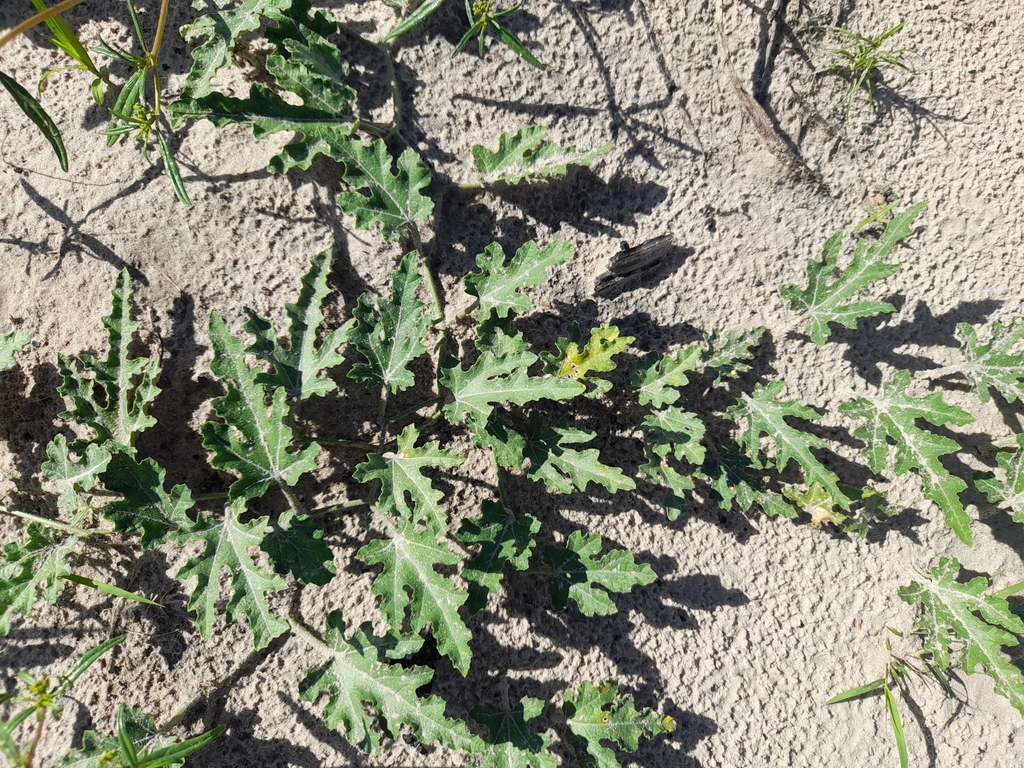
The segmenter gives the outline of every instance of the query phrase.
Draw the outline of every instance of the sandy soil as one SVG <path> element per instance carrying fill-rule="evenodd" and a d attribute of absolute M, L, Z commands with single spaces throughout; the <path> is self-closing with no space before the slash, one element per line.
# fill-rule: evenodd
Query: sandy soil
<path fill-rule="evenodd" d="M 829 411 L 822 423 L 843 469 L 858 447 L 833 409 L 842 401 L 874 390 L 894 369 L 924 370 L 956 358 L 955 323 L 980 324 L 1024 314 L 1024 153 L 1021 149 L 1024 5 L 996 0 L 897 3 L 890 0 L 727 3 L 721 22 L 728 50 L 720 50 L 714 1 L 667 4 L 654 0 L 565 3 L 535 0 L 515 17 L 514 29 L 549 66 L 538 74 L 493 42 L 485 59 L 448 57 L 465 24 L 459 3 L 450 2 L 396 51 L 406 135 L 441 181 L 471 180 L 470 147 L 528 124 L 541 124 L 561 144 L 616 143 L 613 154 L 546 187 L 446 194 L 431 224 L 438 240 L 434 266 L 449 297 L 486 243 L 570 240 L 578 253 L 541 291 L 536 329 L 553 336 L 570 321 L 615 323 L 643 349 L 670 350 L 714 328 L 769 328 L 754 374 L 785 379 L 788 396 Z M 975 547 L 961 546 L 911 474 L 892 485 L 892 496 L 909 510 L 863 540 L 813 529 L 802 522 L 749 518 L 692 502 L 678 521 L 668 522 L 651 498 L 520 493 L 561 532 L 585 524 L 654 566 L 660 581 L 617 600 L 620 614 L 603 620 L 553 612 L 531 583 L 515 580 L 507 602 L 473 622 L 475 659 L 467 682 L 442 663 L 432 690 L 451 699 L 454 716 L 493 698 L 502 678 L 515 698 L 530 694 L 549 701 L 542 724 L 549 725 L 562 691 L 584 680 L 614 679 L 643 706 L 659 707 L 678 721 L 676 734 L 647 743 L 622 763 L 651 767 L 896 765 L 897 758 L 879 698 L 826 709 L 830 695 L 883 674 L 887 625 L 909 630 L 915 617 L 895 593 L 940 554 L 955 554 L 969 572 L 991 575 L 999 588 L 1024 579 L 1024 532 L 972 490 L 963 495 L 974 518 Z M 219 486 L 195 430 L 219 390 L 209 373 L 208 315 L 217 310 L 240 329 L 243 305 L 281 323 L 310 257 L 337 239 L 345 252 L 334 278 L 338 318 L 361 292 L 384 290 L 401 250 L 354 226 L 332 203 L 342 186 L 337 168 L 320 162 L 308 173 L 278 178 L 263 169 L 283 139 L 256 144 L 245 131 L 192 123 L 181 130 L 179 151 L 193 207 L 178 206 L 168 185 L 130 146 L 106 150 L 97 109 L 82 110 L 88 82 L 68 75 L 54 77 L 44 104 L 64 131 L 73 167 L 63 176 L 44 141 L 3 96 L 0 178 L 0 328 L 31 327 L 35 343 L 1 381 L 0 465 L 5 473 L 32 478 L 58 425 L 56 355 L 99 350 L 115 273 L 128 265 L 147 344 L 163 354 L 165 374 L 155 412 L 162 422 L 138 444 L 198 493 Z M 187 554 L 170 548 L 141 555 L 124 546 L 96 565 L 131 589 L 160 595 L 164 611 L 97 598 L 84 589 L 67 589 L 58 604 L 16 624 L 0 646 L 0 674 L 9 688 L 16 671 L 48 672 L 114 632 L 130 638 L 77 685 L 65 718 L 46 733 L 42 753 L 51 760 L 93 727 L 110 731 L 118 702 L 140 702 L 162 722 L 198 696 L 182 733 L 224 723 L 230 731 L 193 763 L 206 766 L 346 766 L 367 762 L 297 697 L 309 650 L 287 635 L 253 658 L 245 623 L 220 628 L 204 644 L 188 616 L 186 591 L 170 578 Z M 827 237 L 892 198 L 930 202 L 911 241 L 898 252 L 904 268 L 880 289 L 900 310 L 814 346 L 778 295 L 777 285 L 803 280 L 805 266 Z M 958 680 L 967 705 L 953 708 L 934 687 L 918 686 L 904 717 L 914 766 L 1016 766 L 1023 721 L 982 674 Z M 887 73 L 874 110 L 860 102 L 843 122 L 843 80 L 813 73 L 828 60 L 826 39 L 779 30 L 836 22 L 872 34 L 907 20 L 898 42 L 916 51 L 914 76 Z M 368 531 L 366 517 L 351 516 L 330 529 L 342 575 L 279 606 L 318 628 L 329 610 L 341 608 L 352 625 L 374 613 L 363 597 L 371 576 L 345 560 Z M 1021 430 L 1021 403 L 984 403 L 955 382 L 945 392 L 979 419 L 958 433 L 966 449 L 948 464 L 962 476 L 993 461 L 984 446 Z M 593 298 L 593 281 L 623 239 L 634 243 L 667 231 L 677 243 L 659 273 L 611 300 Z M 3 50 L 0 66 L 28 84 L 60 58 L 34 33 Z M 116 2 L 80 5 L 68 17 L 87 41 L 99 33 L 127 42 Z M 451 765 L 451 755 L 399 742 L 388 746 L 381 765 Z M 374 38 L 390 27 L 390 11 L 361 3 L 337 13 Z M 189 65 L 182 42 L 168 43 L 167 74 L 172 91 Z M 760 131 L 736 82 L 766 110 L 775 133 Z M 0 28 L 9 28 L 27 12 L 9 1 L 0 7 Z M 636 460 L 607 439 L 599 445 L 608 463 Z M 187 23 L 196 12 L 178 2 L 170 28 Z M 28 511 L 48 513 L 43 501 L 15 494 Z"/>

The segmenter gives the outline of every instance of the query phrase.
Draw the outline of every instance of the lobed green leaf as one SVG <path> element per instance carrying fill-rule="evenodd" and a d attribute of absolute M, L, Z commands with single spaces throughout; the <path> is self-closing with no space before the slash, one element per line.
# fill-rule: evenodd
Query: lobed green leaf
<path fill-rule="evenodd" d="M 484 768 L 556 768 L 558 762 L 556 756 L 547 750 L 551 743 L 550 737 L 531 731 L 527 723 L 541 714 L 544 704 L 540 699 L 525 697 L 509 711 L 488 705 L 470 710 L 470 718 L 489 729 L 486 741 L 492 746 L 480 765 Z"/>
<path fill-rule="evenodd" d="M 472 315 L 480 323 L 486 322 L 493 311 L 500 318 L 507 318 L 510 312 L 524 314 L 532 308 L 530 298 L 520 291 L 534 287 L 546 281 L 548 268 L 563 264 L 573 255 L 574 247 L 567 242 L 556 241 L 540 249 L 533 240 L 519 248 L 507 265 L 506 256 L 499 243 L 491 243 L 475 260 L 481 271 L 469 274 L 464 279 L 469 294 L 478 298 L 479 305 Z"/>
<path fill-rule="evenodd" d="M 854 431 L 855 436 L 865 441 L 864 453 L 873 472 L 885 470 L 890 450 L 889 438 L 895 442 L 895 475 L 901 476 L 911 469 L 916 469 L 922 478 L 925 496 L 936 503 L 942 510 L 946 523 L 966 545 L 971 543 L 970 517 L 965 511 L 958 494 L 968 486 L 963 480 L 949 473 L 940 461 L 940 457 L 960 450 L 960 446 L 953 440 L 917 426 L 917 421 L 922 420 L 936 427 L 952 424 L 962 426 L 973 422 L 974 418 L 964 410 L 944 402 L 940 392 L 917 398 L 905 392 L 912 377 L 908 371 L 899 371 L 889 382 L 883 382 L 881 392 L 873 399 L 862 398 L 840 405 L 839 412 L 849 417 L 864 419 L 868 422 Z"/>
<path fill-rule="evenodd" d="M 957 324 L 956 336 L 961 343 L 961 352 L 966 361 L 955 368 L 966 376 L 983 402 L 988 402 L 990 398 L 989 389 L 996 389 L 1010 404 L 1024 398 L 1024 350 L 1021 346 L 1024 341 L 1024 317 L 1016 317 L 1006 326 L 997 321 L 992 323 L 989 341 L 985 344 L 980 343 L 976 330 L 967 323 Z M 1015 348 L 1021 351 L 1017 354 L 1012 353 Z"/>
<path fill-rule="evenodd" d="M 358 465 L 353 475 L 354 479 L 365 484 L 378 480 L 381 484 L 377 505 L 378 511 L 399 517 L 411 523 L 425 522 L 427 528 L 437 536 L 442 536 L 448 529 L 447 518 L 440 504 L 445 495 L 432 487 L 430 479 L 422 473 L 425 468 L 451 469 L 462 464 L 466 458 L 453 451 L 442 449 L 436 440 L 418 448 L 414 447 L 419 435 L 415 425 L 409 424 L 399 436 L 396 451 L 368 455 L 367 461 Z"/>
<path fill-rule="evenodd" d="M 67 559 L 77 550 L 80 540 L 77 536 L 69 536 L 37 523 L 31 523 L 27 526 L 28 540 L 25 545 L 14 542 L 7 543 L 4 548 L 4 561 L 0 563 L 0 635 L 7 636 L 14 613 L 29 615 L 41 592 L 44 599 L 54 604 L 64 585 L 63 577 L 72 572 Z"/>
<path fill-rule="evenodd" d="M 995 692 L 1006 698 L 1024 716 L 1024 677 L 1019 669 L 1004 656 L 1001 646 L 1014 647 L 1019 643 L 1018 636 L 1024 634 L 1024 621 L 1012 613 L 1005 599 L 985 592 L 990 586 L 987 578 L 979 575 L 965 584 L 956 581 L 961 565 L 955 558 L 943 556 L 931 572 L 931 578 L 921 583 L 915 581 L 899 590 L 899 598 L 912 605 L 921 605 L 921 612 L 914 630 L 923 637 L 923 652 L 929 654 L 940 669 L 949 669 L 955 653 L 959 658 L 959 665 L 966 674 L 975 674 L 979 666 L 995 681 Z"/>
<path fill-rule="evenodd" d="M 577 691 L 566 691 L 563 697 L 563 709 L 571 736 L 569 743 L 583 759 L 588 758 L 598 768 L 620 768 L 614 751 L 600 743 L 607 740 L 623 750 L 636 751 L 639 747 L 639 740 L 674 731 L 676 722 L 669 716 L 660 716 L 652 710 L 637 711 L 632 697 L 617 698 L 617 685 L 608 681 L 599 688 L 584 680 Z"/>
<path fill-rule="evenodd" d="M 309 271 L 303 276 L 298 301 L 284 305 L 290 324 L 287 345 L 281 345 L 271 324 L 247 308 L 248 320 L 244 328 L 256 337 L 256 341 L 247 350 L 273 366 L 273 373 L 259 373 L 256 381 L 271 390 L 281 387 L 293 398 L 304 400 L 313 395 L 324 396 L 337 388 L 332 380 L 323 375 L 326 371 L 342 364 L 344 360 L 340 350 L 349 338 L 354 321 L 333 330 L 317 344 L 318 334 L 324 319 L 322 304 L 329 292 L 327 283 L 337 252 L 336 245 L 314 257 Z"/>
<path fill-rule="evenodd" d="M 411 387 L 416 383 L 407 365 L 427 351 L 424 341 L 429 330 L 430 318 L 425 305 L 415 297 L 421 281 L 416 252 L 409 252 L 403 259 L 393 274 L 391 298 L 378 300 L 376 312 L 365 294 L 361 295 L 353 312 L 355 323 L 348 338 L 367 362 L 354 364 L 348 376 L 354 380 L 370 384 L 384 384 L 393 394 Z"/>
<path fill-rule="evenodd" d="M 205 545 L 203 552 L 189 560 L 174 576 L 181 582 L 195 576 L 197 582 L 187 606 L 196 613 L 196 623 L 203 640 L 210 637 L 218 612 L 221 571 L 226 569 L 231 576 L 231 596 L 224 611 L 229 624 L 241 615 L 245 616 L 253 633 L 254 645 L 257 650 L 266 647 L 272 639 L 288 630 L 288 623 L 273 613 L 266 598 L 267 593 L 281 591 L 287 588 L 286 582 L 278 576 L 267 571 L 253 560 L 248 550 L 260 548 L 268 517 L 259 517 L 243 524 L 240 519 L 245 512 L 245 498 L 238 498 L 227 506 L 220 520 L 201 515 L 193 526 L 178 529 L 171 537 L 182 546 L 198 540 Z"/>
<path fill-rule="evenodd" d="M 563 148 L 552 142 L 544 141 L 547 129 L 543 126 L 529 126 L 521 129 L 515 134 L 502 133 L 498 140 L 498 151 L 492 152 L 482 145 L 473 145 L 472 152 L 474 164 L 481 175 L 480 180 L 482 184 L 506 183 L 510 184 L 543 182 L 552 176 L 565 176 L 569 165 L 588 167 L 599 157 L 607 154 L 614 149 L 614 143 L 610 142 L 591 149 L 577 150 L 575 146 Z M 534 65 L 543 68 L 535 59 Z"/>
<path fill-rule="evenodd" d="M 602 537 L 597 534 L 574 531 L 569 537 L 564 548 L 547 547 L 542 558 L 552 568 L 554 576 L 549 592 L 556 610 L 566 610 L 569 598 L 573 598 L 582 614 L 589 616 L 614 614 L 618 610 L 607 593 L 628 593 L 634 586 L 651 584 L 658 578 L 648 563 L 636 565 L 632 553 L 625 550 L 614 550 L 599 558 L 594 558 L 602 550 Z"/>
<path fill-rule="evenodd" d="M 210 319 L 210 337 L 214 351 L 211 370 L 226 386 L 227 394 L 212 401 L 213 409 L 224 422 L 208 422 L 202 426 L 203 446 L 215 453 L 211 463 L 214 467 L 232 470 L 240 477 L 229 487 L 229 499 L 249 499 L 261 497 L 270 485 L 293 486 L 303 474 L 315 468 L 318 446 L 314 443 L 291 453 L 292 431 L 286 422 L 289 410 L 285 388 L 278 388 L 272 394 L 269 409 L 265 402 L 265 390 L 258 380 L 258 371 L 247 367 L 246 350 L 241 341 L 232 335 L 225 322 L 214 311 Z"/>
<path fill-rule="evenodd" d="M 63 380 L 57 391 L 72 402 L 72 408 L 60 414 L 60 418 L 91 427 L 100 441 L 111 439 L 131 449 L 137 435 L 157 422 L 146 411 L 160 391 L 156 384 L 161 372 L 159 357 L 136 358 L 130 357 L 130 348 L 135 341 L 140 322 L 130 320 L 130 304 L 131 290 L 129 273 L 125 268 L 118 275 L 113 292 L 112 313 L 101 320 L 108 333 L 108 353 L 103 361 L 85 353 L 75 358 L 59 355 L 57 368 Z"/>
<path fill-rule="evenodd" d="M 894 312 L 896 307 L 885 302 L 869 301 L 850 302 L 853 296 L 869 287 L 871 283 L 887 278 L 899 270 L 900 265 L 883 261 L 898 243 L 912 234 L 911 225 L 928 204 L 923 202 L 915 205 L 886 223 L 883 233 L 874 244 L 863 238 L 857 241 L 852 262 L 833 280 L 843 242 L 843 232 L 836 233 L 824 245 L 821 261 L 809 261 L 807 269 L 808 286 L 802 290 L 795 285 L 784 285 L 779 289 L 783 299 L 789 301 L 791 309 L 805 313 L 808 317 L 807 332 L 816 344 L 823 345 L 832 334 L 828 323 L 838 323 L 848 328 L 854 328 L 859 318 Z"/>
<path fill-rule="evenodd" d="M 392 628 L 401 631 L 408 616 L 410 630 L 419 634 L 429 622 L 440 653 L 449 657 L 456 668 L 464 675 L 468 672 L 472 655 L 469 645 L 472 635 L 457 609 L 466 602 L 468 595 L 454 586 L 451 580 L 435 571 L 436 566 L 452 566 L 461 562 L 461 557 L 455 554 L 431 531 L 417 532 L 410 522 L 400 522 L 388 539 L 376 539 L 358 550 L 355 557 L 367 565 L 383 565 L 383 570 L 374 580 L 371 591 L 382 598 L 380 607 Z"/>
<path fill-rule="evenodd" d="M 402 666 L 385 663 L 388 649 L 395 647 L 395 641 L 375 640 L 366 626 L 350 640 L 344 638 L 345 625 L 340 612 L 336 611 L 327 616 L 327 630 L 324 637 L 329 658 L 325 664 L 311 669 L 300 685 L 302 701 L 314 702 L 323 695 L 327 698 L 323 718 L 329 729 L 339 728 L 347 741 L 368 753 L 379 753 L 380 741 L 375 725 L 391 738 L 399 738 L 402 726 L 408 727 L 421 743 L 437 743 L 452 749 L 478 754 L 486 750 L 484 742 L 468 730 L 462 721 L 445 717 L 445 701 L 439 697 L 419 698 L 415 691 L 431 681 L 434 671 L 424 666 Z"/>
<path fill-rule="evenodd" d="M 14 353 L 21 351 L 28 345 L 31 339 L 32 332 L 28 329 L 20 329 L 6 334 L 0 334 L 0 371 L 4 371 L 13 368 L 16 364 L 14 357 Z"/>
<path fill-rule="evenodd" d="M 535 544 L 534 537 L 542 525 L 537 518 L 528 514 L 517 516 L 497 501 L 485 500 L 482 505 L 481 518 L 466 518 L 456 534 L 458 541 L 465 545 L 480 544 L 479 552 L 466 562 L 460 575 L 469 585 L 469 598 L 466 604 L 468 612 L 474 614 L 486 606 L 488 595 L 499 593 L 505 568 L 509 565 L 522 572 L 528 568 Z"/>
<path fill-rule="evenodd" d="M 826 468 L 810 449 L 826 447 L 826 442 L 816 436 L 790 426 L 785 419 L 791 417 L 812 421 L 820 418 L 816 412 L 795 400 L 783 401 L 777 399 L 785 383 L 775 380 L 766 387 L 758 383 L 752 395 L 742 394 L 740 402 L 726 409 L 725 418 L 746 423 L 739 439 L 756 468 L 762 467 L 760 440 L 762 434 L 767 435 L 777 448 L 773 461 L 778 471 L 782 472 L 792 459 L 801 467 L 807 484 L 818 483 L 826 490 L 834 503 L 848 511 L 850 507 L 850 500 L 838 487 L 838 476 Z"/>
<path fill-rule="evenodd" d="M 974 478 L 976 488 L 986 494 L 989 502 L 993 504 L 1002 504 L 1008 507 L 1014 522 L 1024 523 L 1024 434 L 1018 434 L 1016 438 L 1018 449 L 1012 453 L 1003 451 L 998 453 L 997 462 L 1002 471 L 1003 479 L 997 479 L 993 473 L 976 473 Z"/>

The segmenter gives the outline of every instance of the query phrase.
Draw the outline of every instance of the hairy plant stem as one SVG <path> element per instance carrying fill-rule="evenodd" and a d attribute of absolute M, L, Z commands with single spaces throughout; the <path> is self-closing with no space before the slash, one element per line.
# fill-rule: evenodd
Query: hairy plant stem
<path fill-rule="evenodd" d="M 154 113 L 159 114 L 161 110 L 161 87 L 157 63 L 162 44 L 169 7 L 170 0 L 162 0 L 156 30 L 152 47 L 147 56 L 147 64 L 152 69 L 154 89 Z"/>
<path fill-rule="evenodd" d="M 318 515 L 370 505 L 373 503 L 371 499 L 355 499 L 311 510 L 306 514 L 313 515 Z"/>
<path fill-rule="evenodd" d="M 289 616 L 287 620 L 291 628 L 295 634 L 308 642 L 316 648 L 328 651 L 334 650 L 328 644 L 309 630 L 295 618 Z"/>
<path fill-rule="evenodd" d="M 31 741 L 25 757 L 24 768 L 31 768 L 35 753 L 43 732 L 46 709 L 40 708 L 37 712 L 37 724 Z"/>
<path fill-rule="evenodd" d="M 14 516 L 71 534 L 77 536 L 85 538 L 109 532 L 98 530 L 87 530 L 79 528 L 53 520 L 37 516 L 30 513 L 23 512 L 5 507 L 0 507 L 0 512 L 4 512 Z"/>
<path fill-rule="evenodd" d="M 302 437 L 301 436 L 295 439 L 300 442 L 311 443 L 316 443 L 322 445 L 332 445 L 344 448 L 348 448 L 359 451 L 372 452 L 379 450 L 380 446 L 379 444 L 336 438 Z"/>
<path fill-rule="evenodd" d="M 0 37 L 0 50 L 14 39 L 48 19 L 58 15 L 84 1 L 82 0 L 62 0 L 64 1 L 55 6 L 33 16 L 15 27 L 7 33 Z"/>
<path fill-rule="evenodd" d="M 396 422 L 429 406 L 438 404 L 442 401 L 440 397 L 435 397 L 416 405 L 408 408 L 396 415 L 391 417 L 389 421 L 392 423 Z M 375 450 L 377 446 L 373 446 L 372 449 Z"/>
<path fill-rule="evenodd" d="M 295 495 L 286 485 L 282 484 L 278 486 L 286 499 L 292 512 L 297 516 L 301 516 L 305 514 L 302 508 L 303 507 Z"/>

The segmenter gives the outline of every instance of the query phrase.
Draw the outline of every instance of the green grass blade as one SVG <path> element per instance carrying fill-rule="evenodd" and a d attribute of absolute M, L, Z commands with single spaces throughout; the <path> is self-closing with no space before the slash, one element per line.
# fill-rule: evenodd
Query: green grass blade
<path fill-rule="evenodd" d="M 16 744 L 11 736 L 7 725 L 0 722 L 0 751 L 11 765 L 17 765 L 20 758 L 20 753 Z"/>
<path fill-rule="evenodd" d="M 89 587 L 108 594 L 146 604 L 162 607 L 162 605 L 156 602 L 132 592 L 124 590 L 115 586 L 84 577 L 73 574 L 66 574 L 62 578 L 80 585 Z"/>
<path fill-rule="evenodd" d="M 521 58 L 536 68 L 542 71 L 546 70 L 546 66 L 535 57 L 518 39 L 514 34 L 495 21 L 491 21 L 491 25 L 494 29 L 498 37 L 514 52 Z"/>
<path fill-rule="evenodd" d="M 885 686 L 886 682 L 886 678 L 881 678 L 865 685 L 853 688 L 838 694 L 824 703 L 830 705 L 860 697 L 877 690 Z"/>
<path fill-rule="evenodd" d="M 443 0 L 428 0 L 409 16 L 397 25 L 384 37 L 383 42 L 387 43 L 403 34 L 419 24 L 423 21 L 441 6 Z"/>
<path fill-rule="evenodd" d="M 137 751 L 134 741 L 128 731 L 129 715 L 129 711 L 128 707 L 122 704 L 119 709 L 117 715 L 117 737 L 121 752 L 131 768 L 139 768 L 139 763 Z"/>
<path fill-rule="evenodd" d="M 0 83 L 11 95 L 20 108 L 39 129 L 52 147 L 57 156 L 61 169 L 68 172 L 68 155 L 58 128 L 52 119 L 45 111 L 42 106 L 27 90 L 11 77 L 0 71 Z"/>
<path fill-rule="evenodd" d="M 139 765 L 139 768 L 160 768 L 167 766 L 179 764 L 189 755 L 204 747 L 224 732 L 226 726 L 219 726 L 206 733 L 183 742 L 170 745 L 147 754 Z"/>
<path fill-rule="evenodd" d="M 126 635 L 121 635 L 108 640 L 86 653 L 65 675 L 61 676 L 60 681 L 54 692 L 54 696 L 63 695 L 80 676 L 101 656 L 108 650 L 126 640 Z"/>
<path fill-rule="evenodd" d="M 904 731 L 895 698 L 886 684 L 883 688 L 886 704 L 888 710 L 899 755 L 901 768 L 908 768 L 909 760 Z"/>
<path fill-rule="evenodd" d="M 71 58 L 93 73 L 99 74 L 88 52 L 72 28 L 60 15 L 46 19 L 45 23 L 54 36 L 50 40 Z M 49 7 L 41 0 L 31 0 L 37 11 L 42 12 L 46 11 Z"/>
<path fill-rule="evenodd" d="M 465 48 L 474 34 L 480 30 L 480 24 L 476 22 L 467 32 L 455 47 L 451 56 L 452 59 L 459 55 Z"/>
<path fill-rule="evenodd" d="M 161 131 L 156 133 L 160 150 L 164 163 L 165 172 L 170 179 L 177 198 L 183 204 L 187 206 L 191 206 L 191 202 L 189 198 L 177 164 L 165 137 Z"/>

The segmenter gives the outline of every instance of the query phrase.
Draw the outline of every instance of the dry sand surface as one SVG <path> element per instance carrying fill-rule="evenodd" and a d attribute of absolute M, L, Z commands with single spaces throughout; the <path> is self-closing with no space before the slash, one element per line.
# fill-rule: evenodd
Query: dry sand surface
<path fill-rule="evenodd" d="M 473 180 L 470 149 L 528 124 L 544 125 L 560 145 L 616 143 L 612 154 L 547 186 L 445 193 L 428 228 L 438 239 L 432 262 L 453 315 L 466 308 L 457 284 L 486 244 L 567 239 L 577 252 L 540 290 L 531 328 L 548 344 L 570 321 L 617 324 L 641 349 L 671 351 L 713 329 L 768 328 L 749 381 L 783 378 L 787 395 L 824 411 L 818 432 L 834 442 L 833 467 L 848 470 L 860 447 L 835 407 L 876 389 L 895 370 L 922 371 L 957 359 L 956 323 L 983 324 L 1024 314 L 1024 92 L 1024 5 L 1006 0 L 892 2 L 888 0 L 727 2 L 717 29 L 715 1 L 603 0 L 587 3 L 533 0 L 510 20 L 549 70 L 537 73 L 492 39 L 485 58 L 449 55 L 466 25 L 460 2 L 451 1 L 394 50 L 406 137 L 442 183 Z M 616 599 L 620 613 L 606 619 L 554 613 L 536 579 L 514 579 L 508 596 L 472 621 L 474 658 L 468 680 L 441 662 L 433 686 L 459 717 L 477 703 L 499 703 L 499 688 L 547 700 L 540 727 L 554 727 L 561 692 L 584 681 L 617 680 L 622 690 L 674 717 L 679 728 L 621 760 L 637 766 L 890 766 L 899 763 L 880 697 L 826 708 L 831 695 L 884 673 L 886 636 L 905 652 L 914 648 L 884 628 L 910 629 L 915 614 L 896 594 L 942 553 L 957 556 L 968 572 L 990 575 L 998 589 L 1024 579 L 1024 531 L 972 489 L 963 496 L 973 520 L 974 548 L 960 545 L 912 472 L 892 484 L 891 496 L 908 510 L 862 540 L 796 521 L 720 512 L 716 505 L 691 499 L 679 520 L 667 522 L 653 495 L 547 494 L 523 482 L 514 485 L 522 503 L 560 533 L 587 526 L 654 567 L 660 580 Z M 287 136 L 256 143 L 247 130 L 189 123 L 175 136 L 192 207 L 177 205 L 167 180 L 127 144 L 108 151 L 83 76 L 54 76 L 43 103 L 63 130 L 73 165 L 63 176 L 43 138 L 2 95 L 0 178 L 0 329 L 31 328 L 34 342 L 1 380 L 0 466 L 6 475 L 37 479 L 46 444 L 61 430 L 56 355 L 101 351 L 114 276 L 128 266 L 145 343 L 164 360 L 156 427 L 137 446 L 198 493 L 224 488 L 196 434 L 220 388 L 211 375 L 207 318 L 215 310 L 240 331 L 245 306 L 285 327 L 284 302 L 293 300 L 309 258 L 336 240 L 344 253 L 331 280 L 339 295 L 327 315 L 337 324 L 363 291 L 385 291 L 402 249 L 355 225 L 333 203 L 343 186 L 337 166 L 325 162 L 285 177 L 267 174 L 266 163 Z M 459 765 L 462 758 L 400 739 L 371 762 L 318 719 L 324 705 L 300 702 L 297 686 L 311 658 L 307 645 L 288 634 L 250 658 L 251 634 L 242 620 L 201 641 L 186 606 L 189 587 L 170 578 L 192 552 L 170 547 L 142 554 L 126 541 L 92 563 L 130 589 L 160 596 L 162 611 L 68 587 L 57 604 L 18 619 L 0 645 L 0 673 L 9 689 L 18 670 L 52 671 L 113 633 L 130 635 L 76 686 L 63 720 L 47 730 L 40 752 L 46 765 L 93 728 L 110 731 L 119 702 L 139 702 L 163 722 L 199 696 L 180 733 L 224 723 L 229 732 L 191 762 L 203 766 Z M 897 255 L 904 268 L 874 291 L 899 311 L 836 331 L 826 347 L 813 344 L 777 292 L 779 284 L 799 282 L 827 237 L 895 198 L 930 203 Z M 916 685 L 903 716 L 914 766 L 1016 766 L 1024 722 L 986 676 L 960 674 L 955 685 L 964 705 L 949 704 L 935 686 Z M 897 44 L 913 49 L 914 76 L 888 70 L 872 108 L 859 100 L 844 122 L 842 78 L 813 74 L 828 61 L 829 39 L 794 29 L 836 22 L 873 35 L 905 19 Z M 379 616 L 366 596 L 372 573 L 348 558 L 371 531 L 368 513 L 354 513 L 327 526 L 340 570 L 334 582 L 276 600 L 275 607 L 319 628 L 329 610 L 342 609 L 350 625 Z M 982 402 L 958 379 L 948 380 L 945 399 L 971 410 L 978 422 L 951 431 L 966 447 L 946 464 L 961 477 L 993 465 L 991 443 L 1021 431 L 1022 403 Z M 634 243 L 669 232 L 676 244 L 659 269 L 635 287 L 609 299 L 593 297 L 593 281 L 623 240 Z M 61 56 L 32 32 L 0 52 L 0 67 L 27 85 Z M 122 4 L 95 1 L 67 14 L 87 42 L 99 34 L 127 44 Z M 310 416 L 329 430 L 374 421 L 371 400 L 343 398 Z M 394 23 L 389 8 L 360 2 L 335 8 L 336 15 L 376 40 Z M 171 33 L 164 75 L 173 94 L 188 67 L 187 47 Z M 362 493 L 349 478 L 334 474 L 329 487 L 299 486 L 308 501 Z M 607 464 L 636 461 L 635 439 L 621 444 L 603 433 L 597 443 Z M 485 490 L 470 485 L 452 495 L 452 515 L 472 513 Z M 28 510 L 52 515 L 52 507 L 4 479 L 4 492 Z M 4 0 L 0 28 L 8 29 L 27 14 L 28 3 Z M 198 13 L 177 1 L 168 28 L 175 31 Z M 456 474 L 493 479 L 477 457 Z M 248 89 L 238 72 L 222 76 L 224 89 Z M 365 108 L 386 113 L 387 99 L 370 93 Z M 4 542 L 21 535 L 4 519 Z"/>

